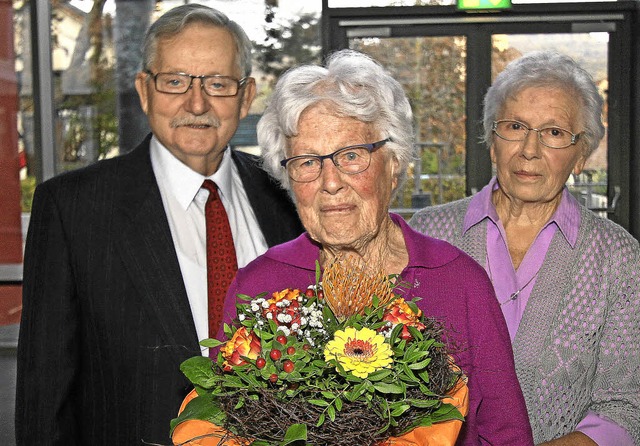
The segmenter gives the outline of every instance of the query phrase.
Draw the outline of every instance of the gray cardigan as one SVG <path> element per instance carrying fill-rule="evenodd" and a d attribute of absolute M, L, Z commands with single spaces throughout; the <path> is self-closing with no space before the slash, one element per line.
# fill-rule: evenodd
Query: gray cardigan
<path fill-rule="evenodd" d="M 611 221 L 597 216 L 582 206 L 579 234 L 574 250 L 558 230 L 554 236 L 527 305 L 513 343 L 517 374 L 525 397 L 536 444 L 556 438 L 572 431 L 589 410 L 608 418 L 624 428 L 640 446 L 640 249 L 637 241 L 625 230 Z M 409 223 L 420 232 L 446 240 L 470 254 L 477 262 L 486 267 L 486 219 L 462 233 L 463 221 L 470 202 L 470 197 L 455 202 L 423 209 L 414 215 Z"/>

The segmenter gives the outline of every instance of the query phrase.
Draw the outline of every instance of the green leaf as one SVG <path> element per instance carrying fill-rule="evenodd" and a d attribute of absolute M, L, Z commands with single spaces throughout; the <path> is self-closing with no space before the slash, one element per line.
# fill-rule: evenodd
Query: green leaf
<path fill-rule="evenodd" d="M 418 372 L 418 377 L 425 383 L 430 383 L 430 378 L 428 372 L 425 370 L 424 370 L 419 373 Z"/>
<path fill-rule="evenodd" d="M 432 400 L 416 399 L 412 399 L 408 401 L 413 407 L 422 408 L 429 408 L 434 407 L 440 404 L 440 400 Z"/>
<path fill-rule="evenodd" d="M 411 371 L 410 366 L 407 366 L 407 364 L 403 363 L 399 365 L 403 375 L 401 378 L 405 378 L 406 381 L 414 382 L 415 383 L 419 383 L 420 379 Z"/>
<path fill-rule="evenodd" d="M 359 383 L 363 381 L 363 379 L 354 375 L 350 373 L 345 376 L 345 378 L 347 381 L 355 383 Z M 337 364 L 339 370 L 341 374 L 345 374 L 346 373 L 340 364 Z"/>
<path fill-rule="evenodd" d="M 315 265 L 315 277 L 316 285 L 318 285 L 320 283 L 322 274 L 321 271 L 320 264 L 318 260 L 316 260 Z"/>
<path fill-rule="evenodd" d="M 245 373 L 240 371 L 236 369 L 235 372 L 238 377 L 242 379 L 243 382 L 249 384 L 251 388 L 260 387 L 260 384 L 256 378 L 256 375 L 255 375 L 253 370 L 250 370 L 250 373 Z"/>
<path fill-rule="evenodd" d="M 201 396 L 199 395 L 188 403 L 183 411 L 179 415 L 178 417 L 171 420 L 170 426 L 171 434 L 177 425 L 187 420 L 195 419 L 208 421 L 221 426 L 224 425 L 226 417 L 224 412 L 220 406 L 209 395 Z"/>
<path fill-rule="evenodd" d="M 326 324 L 333 325 L 337 324 L 337 321 L 334 314 L 328 306 L 324 306 L 322 310 L 322 316 Z"/>
<path fill-rule="evenodd" d="M 323 413 L 321 413 L 319 417 L 317 424 L 316 422 L 316 427 L 319 427 L 324 423 L 325 419 L 325 414 Z"/>
<path fill-rule="evenodd" d="M 373 384 L 376 390 L 382 393 L 387 394 L 391 393 L 392 394 L 401 394 L 405 392 L 405 387 L 400 383 L 375 382 Z"/>
<path fill-rule="evenodd" d="M 358 399 L 367 389 L 367 384 L 366 382 L 362 382 L 354 386 L 352 390 L 346 393 L 345 396 L 348 400 L 352 402 Z"/>
<path fill-rule="evenodd" d="M 336 412 L 334 406 L 329 406 L 327 409 L 327 414 L 329 417 L 330 421 L 335 421 Z"/>
<path fill-rule="evenodd" d="M 329 406 L 329 403 L 327 401 L 318 399 L 311 399 L 307 401 L 310 404 L 321 407 L 325 407 Z"/>
<path fill-rule="evenodd" d="M 334 403 L 337 410 L 337 411 L 341 411 L 343 406 L 343 402 L 341 398 L 337 397 Z"/>
<path fill-rule="evenodd" d="M 454 419 L 463 421 L 464 417 L 454 405 L 446 403 L 448 404 L 443 404 L 434 412 L 431 415 L 433 422 L 437 422 L 450 420 Z"/>
<path fill-rule="evenodd" d="M 418 362 L 409 364 L 408 367 L 411 369 L 416 370 L 420 370 L 427 367 L 427 365 L 431 362 L 431 358 L 426 358 L 425 360 Z"/>
<path fill-rule="evenodd" d="M 408 404 L 401 404 L 397 406 L 394 406 L 392 411 L 391 414 L 392 417 L 398 417 L 408 410 L 411 406 Z"/>
<path fill-rule="evenodd" d="M 226 342 L 222 342 L 216 339 L 208 338 L 209 339 L 204 339 L 200 341 L 200 345 L 204 347 L 210 348 L 214 348 L 224 344 Z"/>
<path fill-rule="evenodd" d="M 237 295 L 237 299 L 240 300 L 245 301 L 249 301 L 253 300 L 253 297 L 250 296 L 245 294 L 240 293 L 238 294 Z M 242 305 L 244 304 L 236 304 L 236 306 Z M 258 297 L 257 295 L 256 297 Z"/>
<path fill-rule="evenodd" d="M 405 353 L 404 357 L 402 361 L 409 364 L 414 363 L 423 360 L 423 358 L 429 357 L 429 351 L 417 351 L 413 348 L 410 347 Z"/>
<path fill-rule="evenodd" d="M 288 445 L 292 443 L 302 441 L 306 442 L 307 438 L 307 428 L 306 424 L 292 424 L 287 430 L 284 437 L 283 441 L 280 446 Z"/>
<path fill-rule="evenodd" d="M 201 356 L 196 356 L 186 360 L 181 364 L 180 369 L 185 376 L 195 385 L 205 388 L 211 387 L 215 381 L 215 375 L 212 368 L 212 362 L 210 358 Z"/>
<path fill-rule="evenodd" d="M 244 398 L 239 398 L 238 402 L 237 403 L 234 407 L 234 410 L 237 410 L 241 408 L 245 405 L 245 401 Z"/>
<path fill-rule="evenodd" d="M 379 381 L 383 379 L 393 373 L 391 369 L 386 368 L 385 368 L 378 370 L 368 375 L 368 379 L 373 382 L 374 381 Z"/>

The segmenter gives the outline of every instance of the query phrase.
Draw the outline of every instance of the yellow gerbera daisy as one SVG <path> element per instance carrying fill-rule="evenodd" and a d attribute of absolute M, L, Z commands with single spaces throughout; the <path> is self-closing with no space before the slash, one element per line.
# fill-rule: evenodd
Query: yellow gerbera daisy
<path fill-rule="evenodd" d="M 347 327 L 344 331 L 340 330 L 335 332 L 334 339 L 328 342 L 325 347 L 324 352 L 325 360 L 335 359 L 346 371 L 351 371 L 355 376 L 366 379 L 369 374 L 386 367 L 389 367 L 393 360 L 391 357 L 393 353 L 390 347 L 385 341 L 385 337 L 366 327 L 358 330 L 352 327 Z"/>

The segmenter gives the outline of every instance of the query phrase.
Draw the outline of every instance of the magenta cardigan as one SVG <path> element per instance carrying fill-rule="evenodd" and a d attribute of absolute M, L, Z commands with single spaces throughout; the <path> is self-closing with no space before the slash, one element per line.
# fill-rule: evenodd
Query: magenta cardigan
<path fill-rule="evenodd" d="M 411 229 L 399 215 L 391 214 L 393 221 L 401 227 L 409 255 L 409 262 L 400 277 L 411 288 L 398 291 L 406 298 L 421 297 L 418 305 L 427 316 L 436 318 L 444 322 L 455 360 L 468 377 L 469 397 L 469 412 L 456 445 L 534 445 L 523 395 L 517 381 L 508 331 L 490 281 L 482 267 L 460 250 L 446 242 L 428 237 Z M 287 288 L 304 288 L 315 283 L 315 264 L 319 254 L 319 246 L 305 233 L 292 241 L 273 247 L 238 272 L 227 294 L 224 306 L 225 323 L 229 323 L 235 314 L 236 295 L 240 293 L 253 296 L 266 291 L 270 293 Z"/>

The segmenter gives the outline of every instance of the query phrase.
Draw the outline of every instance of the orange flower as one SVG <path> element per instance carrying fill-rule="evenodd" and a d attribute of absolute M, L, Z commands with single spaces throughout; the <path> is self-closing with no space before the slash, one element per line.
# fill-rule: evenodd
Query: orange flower
<path fill-rule="evenodd" d="M 269 299 L 268 303 L 276 303 L 286 298 L 286 299 L 290 301 L 297 300 L 297 298 L 301 293 L 299 289 L 291 289 L 287 288 L 278 292 L 272 293 L 273 299 Z"/>
<path fill-rule="evenodd" d="M 404 325 L 401 336 L 402 339 L 409 340 L 413 339 L 408 329 L 408 326 L 412 326 L 421 331 L 425 330 L 425 325 L 419 320 L 422 315 L 422 311 L 418 309 L 417 313 L 415 313 L 403 298 L 398 298 L 386 309 L 383 318 L 384 321 L 390 322 L 394 326 L 398 324 L 402 324 Z"/>
<path fill-rule="evenodd" d="M 221 352 L 226 361 L 223 364 L 225 371 L 230 371 L 233 366 L 241 366 L 248 363 L 241 357 L 246 357 L 250 359 L 257 359 L 261 351 L 261 343 L 259 338 L 255 333 L 247 331 L 246 327 L 241 327 L 236 331 L 231 339 L 221 348 Z"/>

